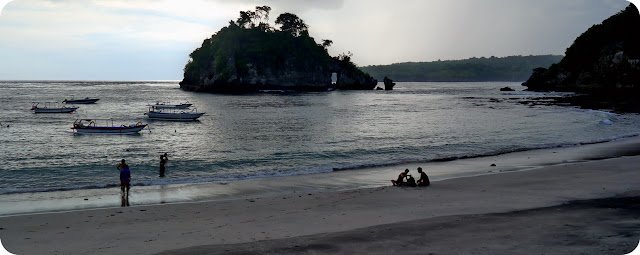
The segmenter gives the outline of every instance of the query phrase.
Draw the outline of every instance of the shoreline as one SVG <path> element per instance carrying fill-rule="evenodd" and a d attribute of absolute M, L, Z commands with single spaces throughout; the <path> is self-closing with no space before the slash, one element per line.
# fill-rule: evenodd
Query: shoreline
<path fill-rule="evenodd" d="M 232 181 L 140 186 L 132 186 L 131 201 L 133 205 L 144 206 L 163 204 L 208 202 L 241 199 L 263 196 L 285 195 L 297 192 L 328 192 L 389 186 L 391 181 L 402 169 L 410 169 L 410 174 L 416 175 L 416 167 L 422 167 L 433 182 L 451 179 L 528 170 L 549 166 L 626 156 L 640 155 L 640 136 L 633 136 L 612 141 L 571 146 L 521 151 L 482 157 L 475 157 L 446 161 L 437 161 L 384 166 L 379 166 L 325 173 L 250 179 Z M 119 187 L 106 188 L 10 194 L 0 195 L 0 203 L 7 205 L 0 209 L 0 217 L 30 214 L 56 213 L 81 210 L 93 210 L 103 208 L 118 208 L 120 204 L 119 197 Z"/>
<path fill-rule="evenodd" d="M 233 178 L 225 179 L 213 178 L 205 180 L 195 180 L 191 181 L 183 180 L 169 180 L 161 179 L 155 182 L 133 182 L 131 187 L 146 187 L 176 185 L 194 185 L 206 183 L 219 183 L 240 182 L 255 179 L 285 178 L 290 177 L 315 175 L 343 171 L 365 171 L 370 169 L 389 168 L 401 168 L 408 165 L 425 165 L 444 162 L 449 162 L 481 158 L 494 157 L 516 153 L 523 153 L 544 150 L 550 150 L 568 148 L 579 146 L 586 146 L 605 143 L 615 142 L 620 140 L 631 139 L 635 137 L 640 137 L 640 133 L 631 133 L 613 137 L 605 138 L 598 140 L 570 144 L 552 145 L 536 147 L 524 148 L 502 151 L 494 151 L 481 154 L 464 155 L 422 160 L 414 160 L 373 164 L 363 164 L 351 166 L 335 167 L 331 170 L 321 170 L 289 174 L 256 176 L 241 178 Z M 20 194 L 50 193 L 72 191 L 118 188 L 119 184 L 115 182 L 102 185 L 95 184 L 91 185 L 62 188 L 46 188 L 27 190 L 17 190 L 0 192 L 0 196 Z M 615 155 L 610 155 L 606 157 L 615 157 Z M 2 212 L 0 210 L 0 217 Z"/>
<path fill-rule="evenodd" d="M 473 236 L 481 233 L 454 232 L 462 225 L 455 225 L 457 217 L 515 212 L 561 205 L 570 201 L 608 198 L 626 194 L 638 195 L 640 156 L 621 156 L 599 160 L 605 155 L 622 155 L 637 151 L 639 138 L 596 145 L 504 155 L 493 157 L 430 165 L 429 170 L 447 169 L 461 167 L 487 168 L 492 171 L 470 177 L 452 178 L 433 178 L 432 186 L 421 188 L 402 188 L 389 186 L 390 177 L 380 181 L 383 186 L 337 190 L 325 182 L 327 189 L 306 190 L 308 183 L 317 184 L 323 180 L 310 180 L 306 183 L 294 183 L 296 188 L 282 184 L 282 179 L 276 182 L 256 180 L 248 185 L 266 185 L 268 191 L 285 187 L 285 192 L 270 193 L 260 188 L 244 198 L 154 205 L 138 205 L 63 212 L 0 217 L 0 238 L 6 249 L 15 254 L 72 253 L 112 254 L 124 250 L 134 254 L 150 254 L 168 251 L 188 251 L 193 247 L 237 244 L 236 248 L 260 241 L 294 238 L 306 238 L 310 236 L 344 232 L 355 233 L 355 237 L 367 240 L 368 236 L 358 230 L 398 223 L 419 228 L 421 221 L 451 216 L 442 224 L 454 224 L 450 231 L 473 240 Z M 388 176 L 389 171 L 400 172 L 395 169 L 381 169 L 373 176 Z M 459 248 L 472 249 L 479 243 L 463 242 Z M 521 230 L 532 236 L 554 234 L 545 232 Z M 229 183 L 230 191 L 243 188 L 248 183 L 236 184 Z M 623 240 L 637 242 L 637 230 Z M 544 223 L 545 216 L 528 223 L 534 225 Z M 555 164 L 540 165 L 539 157 Z M 627 219 L 612 217 L 611 221 L 618 222 Z M 388 253 L 395 251 L 389 248 L 377 250 Z M 396 244 L 403 241 L 389 237 Z M 498 162 L 496 168 L 488 165 L 493 162 Z M 512 227 L 519 231 L 517 220 Z M 503 228 L 495 233 L 508 233 Z M 501 242 L 496 236 L 491 242 Z M 171 192 L 190 192 L 176 189 Z M 576 240 L 569 236 L 568 243 Z M 339 185 L 349 185 L 347 180 Z"/>

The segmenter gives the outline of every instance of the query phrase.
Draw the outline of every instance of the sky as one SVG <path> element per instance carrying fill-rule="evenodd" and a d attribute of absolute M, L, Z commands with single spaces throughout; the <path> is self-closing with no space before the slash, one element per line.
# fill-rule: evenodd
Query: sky
<path fill-rule="evenodd" d="M 295 13 L 309 25 L 310 34 L 319 44 L 323 38 L 334 41 L 328 52 L 332 55 L 351 52 L 353 61 L 360 66 L 410 62 L 462 59 L 474 57 L 557 54 L 562 55 L 576 37 L 593 25 L 624 9 L 630 3 L 623 0 L 361 0 L 82 0 L 0 0 L 0 5 L 6 4 L 0 14 L 0 80 L 182 80 L 184 66 L 189 59 L 188 55 L 206 39 L 239 16 L 239 12 L 264 5 L 271 6 L 270 23 L 280 14 L 286 12 Z"/>

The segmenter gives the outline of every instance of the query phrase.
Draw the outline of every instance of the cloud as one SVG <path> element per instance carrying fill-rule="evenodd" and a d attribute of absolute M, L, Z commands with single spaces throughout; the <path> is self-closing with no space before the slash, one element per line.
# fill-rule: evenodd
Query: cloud
<path fill-rule="evenodd" d="M 14 0 L 0 0 L 0 15 L 2 15 L 2 11 L 3 11 L 5 6 L 10 2 Z"/>
<path fill-rule="evenodd" d="M 640 8 L 640 0 L 627 0 L 627 1 L 632 3 L 637 7 L 635 8 Z M 639 11 L 640 13 L 640 10 Z"/>
<path fill-rule="evenodd" d="M 221 3 L 224 2 L 242 3 L 251 7 L 256 6 L 261 6 L 266 5 L 271 7 L 274 9 L 292 10 L 296 10 L 299 12 L 303 12 L 313 10 L 336 10 L 342 8 L 345 1 L 343 0 L 265 0 L 261 1 L 255 0 L 208 0 L 208 1 Z"/>
<path fill-rule="evenodd" d="M 21 0 L 12 2 L 5 7 L 0 18 L 0 78 L 20 78 L 13 73 L 23 73 L 29 78 L 34 74 L 46 74 L 45 79 L 54 75 L 64 79 L 85 71 L 97 79 L 120 79 L 116 77 L 99 77 L 95 75 L 128 73 L 127 79 L 136 79 L 134 70 L 140 71 L 141 80 L 163 75 L 160 79 L 168 79 L 167 72 L 178 79 L 190 52 L 201 45 L 202 41 L 236 18 L 239 11 L 253 9 L 257 6 L 267 5 L 272 7 L 271 24 L 280 13 L 291 12 L 298 14 L 310 27 L 311 34 L 316 40 L 331 39 L 335 43 L 328 49 L 333 56 L 350 50 L 354 55 L 352 59 L 359 65 L 385 64 L 410 61 L 430 61 L 440 59 L 458 59 L 472 57 L 541 54 L 562 54 L 582 32 L 626 7 L 628 3 L 623 0 L 484 0 L 430 0 L 426 1 L 408 0 L 189 0 Z"/>

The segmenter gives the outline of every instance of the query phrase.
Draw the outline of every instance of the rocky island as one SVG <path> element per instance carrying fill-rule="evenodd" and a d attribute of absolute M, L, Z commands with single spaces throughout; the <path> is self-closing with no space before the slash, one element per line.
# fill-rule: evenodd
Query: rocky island
<path fill-rule="evenodd" d="M 203 42 L 201 46 L 190 54 L 190 59 L 184 69 L 184 78 L 180 83 L 181 89 L 190 91 L 226 93 L 248 92 L 262 90 L 293 90 L 322 91 L 330 89 L 349 89 L 366 90 L 373 89 L 378 81 L 362 71 L 352 62 L 350 53 L 333 57 L 328 54 L 327 48 L 332 44 L 332 40 L 323 40 L 322 44 L 318 44 L 309 34 L 307 25 L 296 14 L 286 13 L 282 14 L 274 21 L 278 29 L 268 24 L 270 6 L 258 6 L 255 11 L 240 11 L 240 17 Z M 333 84 L 332 77 L 335 73 L 337 81 Z"/>
<path fill-rule="evenodd" d="M 637 7 L 631 3 L 626 9 L 593 26 L 577 38 L 571 46 L 566 50 L 564 58 L 558 63 L 552 65 L 548 68 L 535 68 L 530 78 L 522 84 L 532 91 L 560 91 L 579 92 L 583 95 L 569 99 L 570 103 L 591 108 L 606 108 L 615 110 L 640 112 L 640 104 L 637 99 L 640 94 L 640 35 L 637 31 L 640 21 L 640 16 Z"/>

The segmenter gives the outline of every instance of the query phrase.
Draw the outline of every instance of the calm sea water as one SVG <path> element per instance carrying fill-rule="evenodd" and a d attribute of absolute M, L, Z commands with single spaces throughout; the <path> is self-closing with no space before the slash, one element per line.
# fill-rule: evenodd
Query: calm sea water
<path fill-rule="evenodd" d="M 557 106 L 531 106 L 520 102 L 531 98 L 563 95 L 526 92 L 500 92 L 499 88 L 507 86 L 522 90 L 520 83 L 399 83 L 394 91 L 270 92 L 241 95 L 221 95 L 180 91 L 178 82 L 83 82 L 6 82 L 0 82 L 0 123 L 0 194 L 24 192 L 105 187 L 119 183 L 117 165 L 123 157 L 131 167 L 135 184 L 151 185 L 231 180 L 305 174 L 370 166 L 495 154 L 529 149 L 553 147 L 611 140 L 640 133 L 640 116 L 636 114 L 619 114 Z M 113 119 L 114 124 L 150 123 L 150 130 L 144 130 L 138 135 L 73 135 L 70 128 L 76 118 Z M 190 102 L 207 115 L 194 122 L 149 121 L 144 114 L 148 105 L 157 101 L 175 103 Z M 35 114 L 30 111 L 31 102 L 60 102 L 73 96 L 77 98 L 92 97 L 100 98 L 97 104 L 83 105 L 75 114 Z M 166 178 L 158 178 L 159 155 L 166 152 L 169 157 Z"/>

